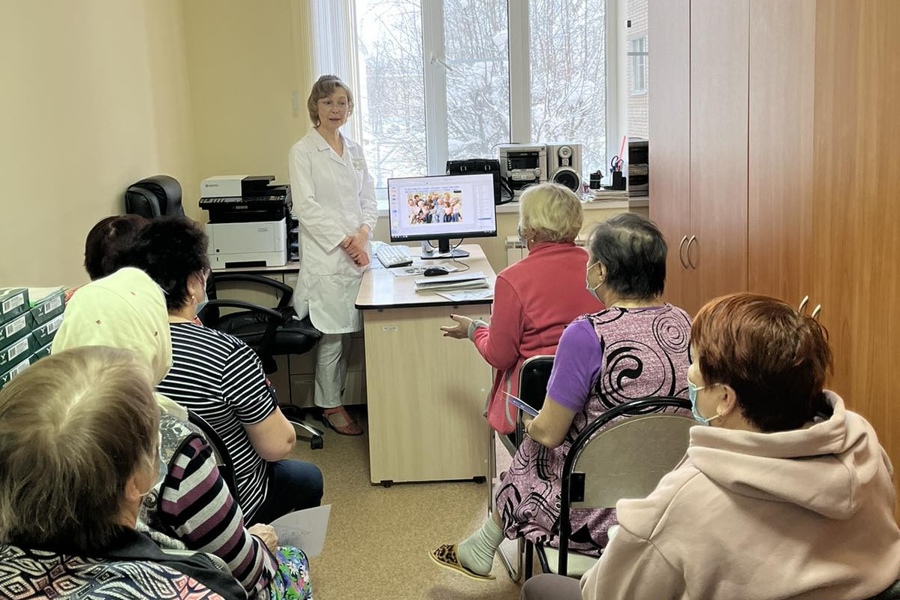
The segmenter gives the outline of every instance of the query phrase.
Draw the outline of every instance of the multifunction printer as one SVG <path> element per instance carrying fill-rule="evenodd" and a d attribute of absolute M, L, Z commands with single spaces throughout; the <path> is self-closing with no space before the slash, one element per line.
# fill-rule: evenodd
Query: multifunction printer
<path fill-rule="evenodd" d="M 206 230 L 209 241 L 208 255 L 211 268 L 237 268 L 271 266 L 282 266 L 288 263 L 288 234 L 292 204 L 289 185 L 272 185 L 275 176 L 258 176 L 234 175 L 212 177 L 201 182 L 200 208 L 209 212 L 209 219 Z"/>

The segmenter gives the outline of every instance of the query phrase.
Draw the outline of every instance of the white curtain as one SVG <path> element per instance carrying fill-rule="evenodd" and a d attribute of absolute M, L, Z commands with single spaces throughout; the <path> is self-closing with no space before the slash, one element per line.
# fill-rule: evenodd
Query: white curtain
<path fill-rule="evenodd" d="M 332 74 L 341 78 L 353 91 L 356 107 L 350 119 L 343 129 L 344 134 L 356 141 L 362 143 L 362 123 L 358 111 L 364 91 L 360 82 L 356 34 L 355 0 L 310 0 L 310 15 L 313 38 L 313 53 L 314 79 L 325 74 Z"/>

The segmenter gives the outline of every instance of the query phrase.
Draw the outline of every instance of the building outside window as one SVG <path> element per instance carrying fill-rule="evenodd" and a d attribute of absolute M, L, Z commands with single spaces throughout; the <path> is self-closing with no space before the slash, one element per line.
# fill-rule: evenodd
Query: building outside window
<path fill-rule="evenodd" d="M 647 93 L 647 36 L 629 40 L 629 53 L 631 65 L 631 93 L 635 95 Z"/>

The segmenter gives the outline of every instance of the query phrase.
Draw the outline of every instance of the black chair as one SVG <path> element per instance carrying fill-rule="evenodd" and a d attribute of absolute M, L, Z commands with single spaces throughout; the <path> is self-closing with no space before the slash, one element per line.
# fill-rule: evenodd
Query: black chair
<path fill-rule="evenodd" d="M 273 373 L 278 369 L 274 356 L 291 354 L 298 355 L 311 351 L 322 337 L 322 333 L 313 326 L 308 316 L 301 320 L 297 318 L 291 302 L 293 294 L 291 286 L 259 275 L 247 274 L 211 273 L 207 281 L 207 295 L 209 300 L 198 315 L 204 325 L 232 335 L 242 340 L 258 354 L 266 374 Z M 280 298 L 276 307 L 268 308 L 241 300 L 221 299 L 217 297 L 217 283 L 235 283 L 235 282 L 264 288 L 273 292 Z M 323 432 L 303 422 L 302 410 L 290 404 L 279 404 L 281 410 L 294 426 L 309 433 L 309 441 L 312 449 L 323 448 Z M 222 308 L 238 309 L 234 312 L 224 313 Z"/>
<path fill-rule="evenodd" d="M 624 498 L 643 498 L 653 491 L 662 477 L 676 466 L 686 453 L 689 443 L 689 431 L 696 423 L 692 418 L 676 413 L 658 411 L 668 408 L 691 409 L 687 399 L 667 397 L 651 397 L 633 401 L 613 408 L 585 427 L 570 448 L 563 467 L 558 549 L 538 545 L 539 558 L 543 572 L 580 577 L 598 559 L 567 550 L 571 533 L 570 510 L 574 508 L 614 508 L 618 500 Z M 576 569 L 569 569 L 573 559 L 579 562 Z M 629 417 L 610 423 L 622 416 Z"/>
<path fill-rule="evenodd" d="M 137 214 L 149 219 L 174 215 L 185 216 L 182 204 L 182 189 L 178 181 L 167 175 L 157 175 L 137 182 L 128 187 L 125 193 L 125 213 L 130 214 Z"/>
<path fill-rule="evenodd" d="M 519 375 L 518 397 L 527 404 L 539 411 L 542 407 L 546 396 L 547 387 L 553 366 L 554 355 L 539 355 L 528 358 L 523 362 Z M 517 582 L 521 574 L 524 554 L 526 579 L 531 576 L 531 567 L 533 560 L 533 546 L 525 543 L 524 538 L 519 538 L 515 568 L 503 551 L 499 552 L 501 560 L 510 578 Z M 524 438 L 524 431 L 520 412 L 516 424 L 516 430 L 512 436 L 502 436 L 500 439 L 510 454 L 514 454 Z M 490 456 L 489 461 L 490 479 L 492 482 L 496 474 L 496 463 L 495 446 L 496 432 L 490 428 Z M 488 506 L 489 515 L 495 510 L 493 490 L 489 490 L 490 496 Z"/>

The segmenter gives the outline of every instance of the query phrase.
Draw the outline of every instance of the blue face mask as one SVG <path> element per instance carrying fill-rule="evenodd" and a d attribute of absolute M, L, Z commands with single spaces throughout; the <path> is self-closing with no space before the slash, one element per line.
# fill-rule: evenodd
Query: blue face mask
<path fill-rule="evenodd" d="M 722 415 L 716 415 L 712 417 L 708 418 L 703 417 L 699 412 L 697 404 L 697 392 L 709 386 L 696 387 L 690 380 L 687 380 L 688 388 L 688 393 L 692 408 L 692 414 L 695 421 L 705 426 L 709 426 L 711 421 L 721 416 Z"/>

